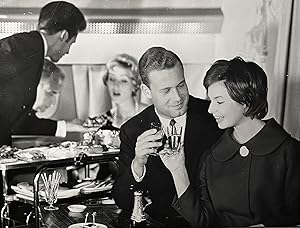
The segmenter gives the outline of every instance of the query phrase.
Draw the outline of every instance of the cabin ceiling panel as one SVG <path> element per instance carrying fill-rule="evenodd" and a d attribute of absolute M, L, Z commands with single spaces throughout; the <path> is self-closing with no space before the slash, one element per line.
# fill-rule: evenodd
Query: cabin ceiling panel
<path fill-rule="evenodd" d="M 136 9 L 155 8 L 166 8 L 164 7 L 171 8 L 218 8 L 222 5 L 222 0 L 67 0 L 74 4 L 78 7 L 82 9 L 111 9 L 115 8 L 119 9 L 120 8 L 133 9 L 138 8 Z M 1 0 L 0 2 L 1 8 L 40 8 L 46 4 L 54 0 Z"/>
<path fill-rule="evenodd" d="M 131 0 L 97 1 L 99 0 L 87 1 L 73 1 L 72 2 L 80 7 L 89 22 L 85 33 L 110 34 L 145 34 L 176 33 L 217 33 L 221 32 L 223 20 L 223 16 L 221 8 L 221 0 L 197 0 L 179 1 L 175 0 L 171 1 L 153 1 Z M 50 1 L 36 1 L 32 0 L 22 1 L 7 0 L 1 2 L 0 15 L 0 33 L 12 33 L 32 30 L 36 28 L 40 8 Z"/>

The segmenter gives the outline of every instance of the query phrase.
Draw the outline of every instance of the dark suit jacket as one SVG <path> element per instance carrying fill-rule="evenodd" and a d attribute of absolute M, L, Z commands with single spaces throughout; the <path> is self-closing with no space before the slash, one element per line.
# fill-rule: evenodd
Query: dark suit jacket
<path fill-rule="evenodd" d="M 11 131 L 13 135 L 54 135 L 56 131 L 57 127 L 57 121 L 55 121 L 48 119 L 41 119 L 36 116 L 36 111 L 32 109 L 27 111 L 16 120 L 13 125 Z"/>
<path fill-rule="evenodd" d="M 11 145 L 11 130 L 15 122 L 25 113 L 30 111 L 35 101 L 37 88 L 41 75 L 44 58 L 44 47 L 41 35 L 36 31 L 31 31 L 33 32 L 15 34 L 0 40 L 0 121 L 0 145 L 6 144 Z M 56 129 L 56 122 L 52 122 L 51 127 L 47 126 L 49 135 L 54 134 L 53 129 Z M 39 124 L 39 120 L 37 119 L 30 124 L 33 127 Z"/>
<path fill-rule="evenodd" d="M 133 192 L 130 188 L 132 186 L 143 189 L 144 193 L 148 193 L 152 201 L 151 205 L 147 207 L 147 211 L 152 217 L 161 218 L 178 215 L 171 206 L 172 200 L 176 193 L 175 186 L 170 172 L 164 165 L 159 157 L 150 156 L 146 165 L 146 174 L 142 182 L 137 183 L 134 178 L 131 171 L 131 163 L 135 155 L 135 146 L 137 138 L 140 134 L 149 129 L 151 122 L 160 122 L 154 110 L 154 106 L 151 105 L 134 117 L 123 124 L 120 131 L 121 147 L 119 155 L 119 162 L 120 164 L 119 173 L 114 184 L 112 193 L 117 205 L 121 208 L 128 211 L 132 210 L 133 204 Z M 209 103 L 207 101 L 195 98 L 190 95 L 187 112 L 187 119 L 184 140 L 186 165 L 192 186 L 194 183 L 197 165 L 199 156 L 215 142 L 221 133 L 216 124 L 215 120 L 207 111 Z"/>
<path fill-rule="evenodd" d="M 263 224 L 266 226 L 292 226 L 300 223 L 300 142 L 294 139 L 272 118 L 257 135 L 244 144 L 249 150 L 248 156 L 241 156 L 240 151 L 241 145 L 232 139 L 232 129 L 227 129 L 212 149 L 208 156 L 205 157 L 199 176 L 201 180 L 198 188 L 189 187 L 186 191 L 173 206 L 195 227 L 216 226 L 244 227 L 256 224 Z"/>

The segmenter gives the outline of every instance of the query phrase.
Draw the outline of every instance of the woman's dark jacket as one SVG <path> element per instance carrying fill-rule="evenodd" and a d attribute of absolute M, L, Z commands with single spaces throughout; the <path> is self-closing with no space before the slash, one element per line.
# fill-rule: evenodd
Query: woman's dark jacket
<path fill-rule="evenodd" d="M 261 131 L 246 143 L 241 145 L 232 138 L 232 129 L 227 129 L 223 135 L 213 147 L 207 156 L 203 160 L 203 165 L 199 174 L 199 189 L 194 189 L 190 186 L 185 193 L 173 204 L 174 208 L 190 222 L 194 227 L 207 226 L 247 226 L 257 224 L 263 224 L 266 226 L 287 226 L 300 224 L 300 143 L 290 136 L 274 119 L 269 119 Z M 249 151 L 248 155 L 241 147 L 245 146 Z M 244 152 L 243 157 L 240 152 L 240 149 Z"/>

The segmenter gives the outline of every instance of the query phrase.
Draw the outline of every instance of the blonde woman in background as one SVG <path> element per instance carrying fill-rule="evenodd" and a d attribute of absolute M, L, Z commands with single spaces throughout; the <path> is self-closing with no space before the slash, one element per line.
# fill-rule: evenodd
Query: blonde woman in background
<path fill-rule="evenodd" d="M 119 54 L 114 57 L 107 62 L 107 73 L 103 78 L 105 86 L 107 86 L 112 103 L 112 109 L 106 114 L 111 117 L 111 121 L 113 126 L 119 128 L 125 122 L 133 116 L 142 110 L 147 106 L 140 102 L 140 86 L 141 82 L 138 71 L 137 60 L 133 57 L 127 54 Z"/>
<path fill-rule="evenodd" d="M 103 78 L 103 81 L 106 87 L 107 86 L 112 105 L 112 109 L 101 115 L 93 118 L 89 117 L 83 124 L 83 125 L 88 127 L 95 126 L 101 129 L 115 130 L 120 128 L 122 124 L 135 115 L 139 112 L 143 110 L 147 105 L 142 103 L 140 97 L 140 88 L 141 82 L 138 71 L 137 60 L 133 57 L 127 54 L 118 54 L 107 62 L 106 67 L 106 72 Z"/>
<path fill-rule="evenodd" d="M 118 130 L 121 126 L 121 125 L 141 111 L 147 106 L 140 102 L 140 89 L 141 81 L 139 75 L 137 61 L 135 58 L 127 54 L 119 54 L 107 61 L 106 68 L 106 73 L 102 80 L 107 87 L 112 104 L 112 109 L 97 118 L 96 119 L 102 130 Z M 89 165 L 90 179 L 102 179 L 115 172 L 115 167 L 108 163 L 103 164 L 93 164 Z M 85 179 L 85 173 L 83 169 L 79 169 L 77 175 L 79 179 Z M 118 136 L 113 143 L 114 145 L 119 146 L 120 142 Z"/>

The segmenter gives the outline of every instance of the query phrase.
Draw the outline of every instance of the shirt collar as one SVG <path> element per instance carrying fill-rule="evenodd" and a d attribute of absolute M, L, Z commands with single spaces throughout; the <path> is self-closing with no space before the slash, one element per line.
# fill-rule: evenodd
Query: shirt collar
<path fill-rule="evenodd" d="M 174 119 L 179 126 L 185 126 L 186 120 L 186 113 L 185 113 L 182 115 L 175 118 L 166 118 L 161 116 L 158 112 L 156 108 L 154 108 L 155 112 L 157 115 L 159 119 L 163 126 L 168 126 L 171 119 Z"/>
<path fill-rule="evenodd" d="M 215 160 L 222 162 L 227 161 L 237 153 L 242 146 L 246 146 L 250 153 L 257 156 L 263 156 L 271 153 L 285 141 L 284 140 L 290 136 L 273 118 L 266 121 L 266 125 L 252 138 L 244 144 L 240 144 L 232 138 L 232 133 L 233 129 L 232 128 L 225 130 L 224 134 L 220 137 L 216 144 L 212 148 L 212 154 Z"/>
<path fill-rule="evenodd" d="M 41 35 L 43 41 L 44 47 L 44 57 L 46 57 L 48 49 L 48 45 L 44 34 L 43 35 L 43 30 L 40 30 L 39 32 Z"/>

